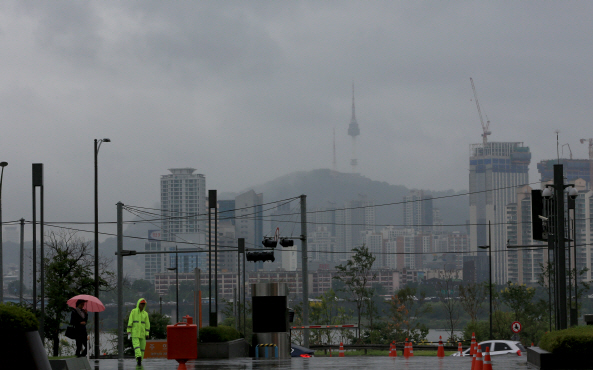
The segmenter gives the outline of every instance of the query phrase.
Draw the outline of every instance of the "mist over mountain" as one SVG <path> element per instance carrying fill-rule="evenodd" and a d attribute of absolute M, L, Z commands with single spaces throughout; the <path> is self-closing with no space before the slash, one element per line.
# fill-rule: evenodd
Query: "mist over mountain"
<path fill-rule="evenodd" d="M 328 208 L 334 206 L 338 208 L 344 207 L 346 202 L 364 197 L 375 202 L 376 208 L 376 225 L 403 225 L 403 197 L 407 195 L 411 189 L 401 185 L 393 185 L 386 182 L 372 180 L 358 174 L 334 172 L 328 169 L 318 169 L 310 171 L 294 172 L 255 186 L 247 188 L 238 193 L 219 193 L 219 199 L 231 199 L 245 191 L 252 189 L 257 193 L 263 193 L 264 203 L 291 198 L 303 194 L 307 195 L 307 209 L 312 210 L 316 208 Z M 456 191 L 452 190 L 442 191 L 431 191 L 429 186 L 421 188 L 433 196 L 433 208 L 439 208 L 444 224 L 464 225 L 469 218 L 469 205 L 466 190 Z M 465 231 L 465 226 L 456 226 L 448 229 L 453 230 Z"/>
<path fill-rule="evenodd" d="M 307 207 L 309 211 L 319 208 L 344 207 L 346 202 L 364 197 L 375 202 L 376 208 L 376 222 L 378 230 L 383 225 L 403 225 L 403 210 L 402 199 L 412 190 L 404 186 L 373 180 L 358 174 L 344 173 L 334 173 L 328 169 L 319 169 L 310 171 L 294 172 L 252 187 L 248 187 L 237 193 L 224 192 L 217 195 L 220 200 L 231 199 L 245 191 L 252 189 L 256 192 L 264 194 L 264 204 L 298 196 L 302 194 L 307 194 Z M 441 217 L 445 225 L 450 224 L 458 225 L 445 229 L 450 230 L 466 231 L 465 224 L 469 217 L 468 199 L 465 190 L 431 191 L 429 185 L 422 189 L 433 196 L 433 207 L 440 209 Z M 148 231 L 158 229 L 158 221 L 128 223 L 124 225 L 124 249 L 143 250 Z M 124 267 L 127 274 L 140 278 L 144 275 L 144 257 L 141 255 L 124 259 Z M 18 265 L 19 249 L 16 243 L 4 242 L 4 266 L 11 264 Z M 113 260 L 115 269 L 115 252 L 117 248 L 117 238 L 109 237 L 100 244 L 100 254 Z M 264 209 L 271 209 L 274 205 L 265 205 Z M 31 242 L 26 242 L 26 248 L 30 248 Z M 297 207 L 298 199 L 291 206 Z M 263 230 L 266 235 L 270 230 Z M 136 221 L 143 221 L 139 217 Z M 92 236 L 84 234 L 88 238 Z"/>

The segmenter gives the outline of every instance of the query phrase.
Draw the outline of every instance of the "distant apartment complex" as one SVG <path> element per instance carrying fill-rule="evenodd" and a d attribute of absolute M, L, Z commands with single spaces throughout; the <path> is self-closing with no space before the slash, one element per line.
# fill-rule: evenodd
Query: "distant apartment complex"
<path fill-rule="evenodd" d="M 498 283 L 504 283 L 509 280 L 506 229 L 507 215 L 506 208 L 508 204 L 517 203 L 517 188 L 529 183 L 528 173 L 531 156 L 529 149 L 520 142 L 488 142 L 481 144 L 473 144 L 470 148 L 469 172 L 470 234 L 470 247 L 472 251 L 485 256 L 486 252 L 478 252 L 478 246 L 489 246 L 488 222 L 491 222 L 492 280 Z"/>
<path fill-rule="evenodd" d="M 160 184 L 161 192 L 161 204 L 162 232 L 163 240 L 170 241 L 175 241 L 175 235 L 183 233 L 205 233 L 207 220 L 206 211 L 206 183 L 205 176 L 201 174 L 194 174 L 195 168 L 174 168 L 169 170 L 171 174 L 161 176 Z"/>

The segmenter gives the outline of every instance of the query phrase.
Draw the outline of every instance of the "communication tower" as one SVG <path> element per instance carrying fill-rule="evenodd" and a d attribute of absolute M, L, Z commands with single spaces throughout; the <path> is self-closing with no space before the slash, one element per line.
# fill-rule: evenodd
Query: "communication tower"
<path fill-rule="evenodd" d="M 348 135 L 352 137 L 352 158 L 350 163 L 352 168 L 353 173 L 356 173 L 356 167 L 358 163 L 356 156 L 356 137 L 360 135 L 360 131 L 355 115 L 355 109 L 354 86 L 354 82 L 352 85 L 352 115 L 348 130 Z"/>

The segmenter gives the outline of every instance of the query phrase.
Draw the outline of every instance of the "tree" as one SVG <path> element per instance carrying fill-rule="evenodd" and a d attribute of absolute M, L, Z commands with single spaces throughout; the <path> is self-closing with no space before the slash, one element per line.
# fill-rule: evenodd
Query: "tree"
<path fill-rule="evenodd" d="M 45 308 L 44 331 L 45 338 L 53 342 L 53 355 L 57 356 L 59 352 L 60 341 L 59 334 L 65 330 L 61 327 L 69 321 L 68 313 L 72 310 L 67 306 L 67 300 L 74 296 L 81 294 L 93 294 L 95 285 L 94 274 L 94 257 L 90 250 L 90 242 L 78 237 L 74 231 L 61 231 L 47 233 L 45 245 L 47 251 L 43 262 L 45 266 L 45 294 L 47 298 L 47 304 Z M 99 287 L 103 290 L 113 287 L 114 274 L 107 270 L 109 261 L 100 258 L 99 269 Z"/>
<path fill-rule="evenodd" d="M 337 274 L 333 278 L 344 283 L 344 291 L 348 294 L 349 300 L 355 303 L 358 323 L 358 339 L 360 339 L 361 319 L 365 304 L 365 299 L 371 295 L 372 288 L 367 288 L 368 283 L 376 279 L 376 275 L 370 271 L 376 258 L 372 255 L 367 247 L 363 245 L 362 247 L 352 249 L 353 255 L 344 265 L 341 264 L 336 266 Z"/>
<path fill-rule="evenodd" d="M 477 322 L 479 315 L 481 311 L 487 295 L 487 286 L 483 284 L 475 283 L 469 283 L 465 284 L 460 284 L 458 288 L 459 288 L 459 293 L 460 303 L 463 310 L 469 315 L 472 322 Z"/>
<path fill-rule="evenodd" d="M 421 295 L 421 298 L 416 297 L 416 289 L 406 286 L 398 291 L 392 298 L 389 305 L 388 313 L 389 317 L 388 328 L 393 337 L 388 339 L 402 342 L 407 338 L 416 341 L 420 341 L 426 338 L 429 330 L 424 324 L 421 324 L 416 320 L 430 311 L 430 307 L 424 304 L 424 294 Z"/>
<path fill-rule="evenodd" d="M 449 337 L 448 340 L 456 342 L 458 338 L 456 337 L 455 332 L 459 323 L 460 315 L 460 305 L 458 300 L 456 299 L 455 292 L 458 285 L 458 270 L 445 270 L 440 273 L 440 280 L 437 285 L 439 289 L 437 293 L 438 296 L 447 316 L 447 329 L 449 333 Z"/>

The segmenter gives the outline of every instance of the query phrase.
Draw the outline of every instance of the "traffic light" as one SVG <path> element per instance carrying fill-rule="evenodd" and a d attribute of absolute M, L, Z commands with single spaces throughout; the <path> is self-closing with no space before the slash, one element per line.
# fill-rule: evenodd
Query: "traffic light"
<path fill-rule="evenodd" d="M 280 239 L 280 244 L 281 246 L 287 248 L 285 247 L 290 247 L 294 246 L 294 240 L 290 239 Z"/>
<path fill-rule="evenodd" d="M 277 244 L 277 241 L 273 239 L 265 238 L 262 242 L 263 246 L 267 248 L 276 248 Z"/>
<path fill-rule="evenodd" d="M 247 252 L 246 257 L 247 261 L 256 262 L 260 261 L 263 262 L 269 261 L 273 262 L 275 261 L 274 252 L 272 251 L 270 252 Z"/>

